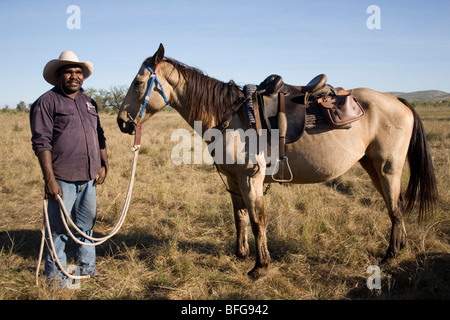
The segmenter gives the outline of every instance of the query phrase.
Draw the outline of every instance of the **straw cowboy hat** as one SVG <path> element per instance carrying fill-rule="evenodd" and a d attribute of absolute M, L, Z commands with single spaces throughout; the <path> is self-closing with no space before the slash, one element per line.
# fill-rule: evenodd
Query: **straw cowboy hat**
<path fill-rule="evenodd" d="M 43 75 L 44 79 L 50 84 L 55 85 L 58 83 L 58 79 L 57 70 L 61 67 L 65 65 L 69 65 L 74 64 L 79 65 L 83 70 L 84 79 L 88 78 L 93 72 L 93 66 L 92 62 L 88 61 L 84 62 L 80 62 L 77 56 L 72 51 L 66 50 L 61 53 L 58 59 L 54 59 L 48 62 L 44 68 Z"/>

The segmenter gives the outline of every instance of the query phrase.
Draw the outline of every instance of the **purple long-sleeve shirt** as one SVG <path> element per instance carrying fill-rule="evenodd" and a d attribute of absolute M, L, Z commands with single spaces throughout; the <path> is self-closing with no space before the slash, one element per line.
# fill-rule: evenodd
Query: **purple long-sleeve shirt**
<path fill-rule="evenodd" d="M 32 134 L 32 146 L 36 155 L 45 150 L 51 150 L 53 170 L 56 178 L 67 181 L 87 181 L 95 179 L 101 165 L 100 149 L 106 148 L 104 132 L 101 126 L 95 101 L 81 91 L 75 99 L 68 97 L 62 90 L 60 86 L 56 86 L 37 99 L 30 108 L 30 123 Z"/>

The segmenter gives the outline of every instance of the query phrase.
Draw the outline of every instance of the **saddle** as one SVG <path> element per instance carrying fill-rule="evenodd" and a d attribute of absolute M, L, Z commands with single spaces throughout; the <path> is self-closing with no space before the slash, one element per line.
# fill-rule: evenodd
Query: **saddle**
<path fill-rule="evenodd" d="M 280 96 L 284 94 L 284 112 L 286 115 L 287 121 L 286 144 L 292 143 L 298 140 L 305 130 L 306 109 L 311 108 L 318 107 L 321 111 L 331 129 L 350 128 L 349 124 L 361 118 L 364 114 L 363 109 L 351 93 L 341 88 L 335 88 L 325 82 L 328 80 L 325 74 L 320 74 L 312 79 L 306 86 L 295 86 L 284 83 L 282 77 L 278 75 L 272 75 L 266 78 L 257 88 L 257 104 L 262 117 L 261 128 L 265 128 L 269 130 L 278 129 L 278 114 L 280 107 Z"/>
<path fill-rule="evenodd" d="M 277 182 L 288 182 L 293 179 L 287 159 L 284 155 L 285 144 L 296 142 L 304 133 L 306 126 L 306 114 L 307 108 L 319 108 L 331 129 L 349 128 L 349 124 L 359 119 L 365 114 L 362 107 L 350 93 L 340 88 L 335 88 L 328 84 L 326 74 L 320 74 L 313 78 L 306 86 L 295 86 L 284 83 L 282 77 L 274 74 L 269 76 L 258 86 L 245 86 L 246 94 L 251 94 L 252 98 L 247 103 L 249 121 L 254 124 L 257 130 L 265 128 L 269 130 L 278 129 L 280 139 L 279 150 L 278 173 L 271 177 Z"/>

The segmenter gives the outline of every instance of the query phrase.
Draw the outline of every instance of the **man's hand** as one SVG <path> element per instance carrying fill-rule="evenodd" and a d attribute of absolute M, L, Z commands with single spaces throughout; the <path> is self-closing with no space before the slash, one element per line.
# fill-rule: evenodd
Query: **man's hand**
<path fill-rule="evenodd" d="M 99 171 L 97 175 L 97 177 L 94 182 L 94 186 L 101 185 L 105 181 L 107 174 L 107 166 L 102 166 Z"/>
<path fill-rule="evenodd" d="M 101 167 L 97 175 L 97 177 L 95 181 L 94 182 L 94 186 L 101 185 L 105 180 L 109 169 L 107 151 L 106 146 L 104 149 L 100 149 L 101 163 Z"/>
<path fill-rule="evenodd" d="M 48 181 L 45 181 L 45 198 L 48 199 L 57 199 L 57 195 L 62 196 L 62 192 L 60 186 L 56 181 L 55 179 L 52 179 Z"/>
<path fill-rule="evenodd" d="M 38 154 L 39 162 L 43 173 L 45 184 L 45 199 L 56 199 L 57 195 L 62 196 L 62 192 L 60 187 L 56 180 L 53 172 L 51 156 L 51 152 L 47 150 Z"/>

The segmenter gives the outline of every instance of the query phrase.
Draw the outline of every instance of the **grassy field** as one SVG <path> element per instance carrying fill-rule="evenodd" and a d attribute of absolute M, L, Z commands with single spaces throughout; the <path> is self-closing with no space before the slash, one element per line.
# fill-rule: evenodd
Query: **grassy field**
<path fill-rule="evenodd" d="M 424 122 L 434 161 L 440 195 L 435 218 L 419 226 L 413 216 L 407 221 L 408 245 L 393 263 L 381 268 L 381 289 L 369 290 L 366 285 L 368 266 L 377 264 L 386 251 L 389 239 L 390 223 L 383 201 L 372 185 L 367 175 L 359 165 L 337 180 L 326 184 L 282 186 L 274 183 L 264 200 L 268 225 L 268 245 L 273 260 L 266 275 L 254 282 L 245 275 L 254 265 L 254 241 L 250 236 L 251 255 L 249 259 L 242 261 L 234 257 L 235 233 L 231 201 L 213 165 L 174 165 L 170 157 L 172 148 L 178 143 L 169 140 L 174 129 L 188 127 L 177 113 L 159 113 L 144 126 L 142 144 L 131 206 L 123 227 L 113 239 L 98 247 L 98 270 L 102 278 L 83 280 L 79 290 L 56 290 L 46 284 L 42 265 L 39 286 L 35 285 L 34 273 L 36 267 L 41 236 L 43 183 L 41 171 L 31 148 L 28 114 L 0 114 L 1 143 L 0 200 L 0 299 L 101 299 L 277 299 L 288 300 L 311 299 L 450 299 L 450 294 L 450 108 L 419 107 L 418 111 Z M 98 220 L 95 230 L 97 236 L 108 233 L 121 211 L 130 177 L 133 137 L 120 134 L 113 115 L 102 115 L 101 119 L 107 136 L 111 169 L 105 184 L 98 188 Z"/>

